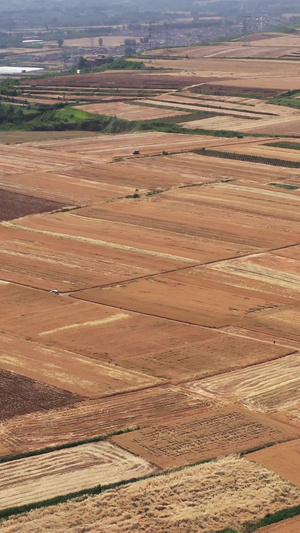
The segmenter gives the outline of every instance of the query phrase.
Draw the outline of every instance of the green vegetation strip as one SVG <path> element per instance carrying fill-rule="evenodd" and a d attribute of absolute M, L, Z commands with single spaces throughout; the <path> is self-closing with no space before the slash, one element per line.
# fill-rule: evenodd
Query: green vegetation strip
<path fill-rule="evenodd" d="M 281 510 L 277 512 L 272 514 L 268 514 L 262 519 L 255 523 L 249 524 L 245 529 L 245 533 L 251 533 L 263 527 L 271 525 L 296 516 L 300 515 L 300 505 L 298 505 L 293 507 Z"/>
<path fill-rule="evenodd" d="M 289 190 L 298 190 L 300 187 L 298 186 L 287 184 L 271 182 L 272 183 L 268 183 L 269 186 L 273 186 Z"/>
<path fill-rule="evenodd" d="M 200 149 L 192 150 L 192 152 L 202 155 L 212 157 L 217 157 L 227 159 L 258 163 L 271 165 L 276 166 L 294 168 L 300 168 L 300 162 L 294 161 L 285 160 L 277 158 L 270 158 L 259 156 L 245 154 L 226 152 L 215 150 L 210 150 L 204 148 Z"/>
<path fill-rule="evenodd" d="M 114 436 L 132 432 L 141 429 L 140 425 L 132 428 L 127 428 L 123 430 L 120 430 L 103 435 L 76 441 L 70 442 L 64 444 L 53 446 L 49 446 L 41 449 L 25 452 L 15 455 L 5 456 L 0 458 L 0 464 L 13 461 L 35 456 L 41 455 L 61 450 L 80 446 L 86 444 L 104 441 Z"/>
<path fill-rule="evenodd" d="M 265 146 L 277 147 L 278 148 L 289 149 L 296 150 L 300 150 L 300 143 L 295 142 L 291 142 L 285 141 L 287 142 L 281 141 L 277 141 L 279 142 L 265 143 Z"/>

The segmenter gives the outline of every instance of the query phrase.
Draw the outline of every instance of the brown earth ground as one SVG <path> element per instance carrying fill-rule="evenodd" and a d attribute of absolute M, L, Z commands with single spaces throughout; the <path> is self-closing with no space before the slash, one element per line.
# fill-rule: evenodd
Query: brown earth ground
<path fill-rule="evenodd" d="M 168 530 L 177 533 L 209 533 L 229 527 L 241 530 L 245 524 L 253 521 L 253 517 L 259 519 L 284 507 L 298 503 L 300 494 L 298 489 L 289 484 L 278 476 L 252 462 L 233 457 L 229 457 L 212 463 L 197 466 L 164 476 L 149 480 L 145 480 L 83 500 L 77 500 L 59 505 L 55 508 L 35 510 L 20 517 L 10 519 L 1 525 L 3 533 L 18 533 L 21 527 L 23 533 L 37 533 L 47 527 L 56 532 L 69 531 L 79 533 L 82 529 L 82 523 L 91 532 L 104 533 L 108 531 L 113 533 L 138 531 L 148 533 L 163 533 Z"/>
<path fill-rule="evenodd" d="M 82 400 L 83 399 L 79 396 L 41 382 L 32 380 L 18 374 L 8 371 L 0 370 L 0 416 L 1 420 L 9 419 L 13 417 L 37 411 L 46 410 L 67 406 Z"/>
<path fill-rule="evenodd" d="M 259 464 L 275 472 L 283 478 L 295 485 L 300 486 L 299 457 L 300 459 L 300 440 L 294 440 L 287 443 L 281 444 L 257 451 L 246 456 L 246 458 Z"/>
<path fill-rule="evenodd" d="M 0 221 L 16 219 L 28 215 L 61 209 L 63 208 L 63 204 L 56 202 L 34 197 L 11 192 L 0 189 Z"/>

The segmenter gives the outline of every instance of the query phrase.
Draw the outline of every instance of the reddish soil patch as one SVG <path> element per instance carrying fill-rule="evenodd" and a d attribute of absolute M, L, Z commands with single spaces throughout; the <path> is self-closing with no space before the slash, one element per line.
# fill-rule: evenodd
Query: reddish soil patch
<path fill-rule="evenodd" d="M 7 191 L 0 189 L 0 221 L 9 220 L 47 211 L 52 211 L 63 207 L 63 204 L 57 202 L 34 197 Z"/>
<path fill-rule="evenodd" d="M 59 388 L 48 385 L 5 370 L 0 370 L 0 420 L 4 420 L 15 416 L 45 410 L 62 407 L 81 401 L 81 397 Z"/>
<path fill-rule="evenodd" d="M 294 484 L 300 486 L 300 473 L 299 469 L 300 453 L 300 440 L 296 439 L 287 443 L 280 444 L 254 452 L 246 456 L 247 459 L 254 461 L 269 469 Z"/>

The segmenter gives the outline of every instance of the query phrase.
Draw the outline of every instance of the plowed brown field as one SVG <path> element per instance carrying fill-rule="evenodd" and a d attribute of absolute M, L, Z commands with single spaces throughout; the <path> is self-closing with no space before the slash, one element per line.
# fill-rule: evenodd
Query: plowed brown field
<path fill-rule="evenodd" d="M 0 465 L 0 509 L 22 505 L 55 497 L 57 494 L 62 495 L 86 489 L 100 484 L 105 485 L 127 479 L 144 476 L 153 472 L 154 468 L 147 462 L 107 442 L 101 442 L 78 446 L 74 448 L 67 449 L 15 461 L 11 461 Z"/>
<path fill-rule="evenodd" d="M 300 474 L 299 470 L 300 450 L 300 440 L 298 439 L 289 442 L 277 445 L 257 451 L 246 456 L 247 459 L 254 461 L 271 470 L 293 484 L 300 486 Z"/>
<path fill-rule="evenodd" d="M 62 407 L 75 403 L 81 400 L 80 396 L 70 393 L 66 391 L 35 380 L 33 380 L 12 372 L 0 370 L 0 419 L 4 420 L 15 416 L 38 411 Z"/>
<path fill-rule="evenodd" d="M 56 533 L 63 531 L 79 532 L 83 523 L 89 531 L 100 533 L 138 532 L 153 533 L 162 533 L 169 531 L 176 533 L 208 533 L 230 527 L 240 530 L 247 522 L 253 522 L 253 516 L 257 519 L 263 518 L 268 513 L 273 513 L 284 507 L 295 505 L 299 502 L 300 492 L 278 476 L 251 462 L 233 457 L 229 457 L 209 464 L 201 465 L 164 476 L 149 480 L 145 480 L 80 501 L 67 502 L 55 508 L 36 510 L 17 518 L 13 518 L 1 524 L 3 533 L 17 533 L 21 530 L 25 533 L 38 533 L 48 527 Z"/>
<path fill-rule="evenodd" d="M 6 191 L 0 188 L 0 221 L 18 218 L 37 213 L 41 213 L 47 211 L 53 211 L 62 208 L 63 204 L 34 197 Z"/>
<path fill-rule="evenodd" d="M 29 84 L 38 87 L 95 87 L 118 88 L 125 88 L 158 89 L 176 89 L 202 82 L 209 82 L 216 78 L 211 75 L 199 79 L 199 77 L 191 74 L 186 75 L 182 74 L 166 72 L 162 71 L 158 73 L 154 72 L 146 73 L 142 71 L 135 71 L 133 77 L 132 72 L 116 70 L 108 72 L 85 74 L 74 76 L 63 76 L 52 78 L 28 81 Z"/>

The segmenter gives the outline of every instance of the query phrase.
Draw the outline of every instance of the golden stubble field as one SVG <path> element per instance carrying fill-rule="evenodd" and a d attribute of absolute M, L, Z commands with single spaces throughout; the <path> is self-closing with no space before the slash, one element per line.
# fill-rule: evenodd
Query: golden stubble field
<path fill-rule="evenodd" d="M 32 533 L 40 531 L 47 527 L 59 532 L 68 531 L 79 533 L 82 529 L 83 522 L 90 532 L 105 533 L 109 530 L 114 533 L 139 531 L 149 533 L 154 531 L 160 533 L 170 530 L 177 533 L 209 533 L 228 527 L 240 528 L 255 517 L 260 518 L 289 504 L 298 504 L 300 491 L 273 473 L 252 462 L 232 456 L 209 464 L 197 466 L 151 480 L 141 481 L 130 486 L 108 491 L 98 496 L 66 503 L 57 507 L 55 513 L 50 509 L 33 511 L 20 518 L 10 520 L 2 525 L 3 533 L 14 533 L 20 530 Z"/>
<path fill-rule="evenodd" d="M 136 478 L 125 486 L 10 519 L 0 525 L 2 531 L 103 531 L 195 532 L 213 533 L 228 526 L 241 533 L 247 523 L 300 503 L 297 472 L 300 433 L 299 362 L 300 337 L 299 332 L 299 168 L 201 156 L 191 150 L 203 148 L 298 162 L 298 150 L 270 147 L 271 137 L 235 136 L 231 138 L 193 134 L 175 134 L 151 131 L 111 135 L 32 135 L 25 139 L 20 134 L 10 141 L 21 144 L 0 144 L 1 245 L 0 322 L 0 460 L 2 502 L 0 509 L 20 505 Z M 223 116 L 201 119 L 234 129 L 239 124 L 265 127 L 268 136 L 290 123 L 297 127 L 298 112 L 251 97 L 195 94 L 192 88 L 166 94 L 166 85 L 158 96 L 138 103 L 100 103 L 103 108 L 150 117 L 182 114 L 185 105 L 189 111 L 217 111 Z M 282 83 L 294 75 L 294 60 L 273 61 L 195 57 L 184 61 L 198 68 L 217 69 L 219 78 L 228 76 L 228 68 L 242 85 L 256 76 L 262 88 L 264 76 L 274 77 L 274 87 L 279 84 L 278 65 L 282 66 Z M 174 72 L 153 77 L 154 84 L 180 78 L 180 86 L 197 75 Z M 269 49 L 278 47 L 272 37 L 262 39 Z M 282 41 L 282 49 L 298 45 Z M 159 472 L 159 477 L 139 480 Z"/>

